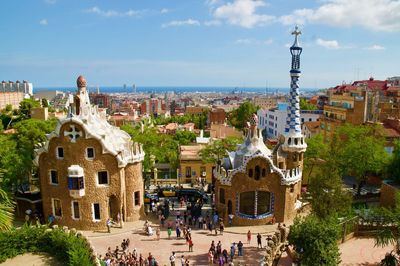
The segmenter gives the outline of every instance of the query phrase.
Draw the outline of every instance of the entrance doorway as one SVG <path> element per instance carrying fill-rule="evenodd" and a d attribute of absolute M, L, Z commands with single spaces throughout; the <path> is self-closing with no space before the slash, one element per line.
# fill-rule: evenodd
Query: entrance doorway
<path fill-rule="evenodd" d="M 228 202 L 228 215 L 231 214 L 232 214 L 232 203 L 230 199 Z"/>
<path fill-rule="evenodd" d="M 115 195 L 111 195 L 109 198 L 109 217 L 116 221 L 117 220 L 117 216 L 120 210 L 119 206 L 119 202 L 116 196 Z"/>

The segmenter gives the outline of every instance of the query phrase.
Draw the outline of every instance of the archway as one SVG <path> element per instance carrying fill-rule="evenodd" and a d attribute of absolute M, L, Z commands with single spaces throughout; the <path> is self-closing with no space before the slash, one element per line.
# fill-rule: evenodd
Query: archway
<path fill-rule="evenodd" d="M 228 202 L 228 215 L 231 214 L 232 214 L 232 202 L 230 199 Z"/>
<path fill-rule="evenodd" d="M 113 219 L 113 220 L 117 220 L 117 216 L 120 211 L 119 205 L 119 201 L 115 195 L 111 195 L 109 198 L 109 217 Z"/>

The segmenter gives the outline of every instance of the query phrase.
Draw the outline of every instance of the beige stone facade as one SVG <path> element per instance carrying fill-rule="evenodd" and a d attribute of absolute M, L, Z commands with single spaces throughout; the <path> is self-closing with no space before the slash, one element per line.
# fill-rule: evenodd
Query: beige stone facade
<path fill-rule="evenodd" d="M 212 183 L 212 176 L 213 164 L 209 163 L 203 163 L 199 153 L 204 146 L 205 145 L 183 145 L 180 147 L 179 162 L 180 183 L 196 183 L 200 178 L 204 179 L 208 183 Z"/>
<path fill-rule="evenodd" d="M 116 221 L 119 216 L 122 221 L 135 221 L 143 214 L 143 193 L 142 162 L 144 154 L 140 146 L 132 142 L 126 133 L 108 124 L 103 116 L 97 112 L 97 109 L 91 106 L 83 87 L 79 87 L 80 106 L 75 106 L 80 112 L 70 113 L 67 118 L 60 120 L 56 130 L 48 136 L 49 140 L 41 147 L 37 151 L 36 161 L 39 167 L 40 185 L 43 203 L 43 211 L 45 216 L 54 215 L 56 219 L 55 223 L 61 225 L 84 230 L 92 230 L 107 229 L 106 222 L 109 217 Z"/>

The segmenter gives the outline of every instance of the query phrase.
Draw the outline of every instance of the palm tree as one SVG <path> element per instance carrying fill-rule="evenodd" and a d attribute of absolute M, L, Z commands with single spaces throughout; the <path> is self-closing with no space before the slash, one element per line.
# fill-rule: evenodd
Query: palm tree
<path fill-rule="evenodd" d="M 14 217 L 14 208 L 15 204 L 14 201 L 12 201 L 7 192 L 0 188 L 0 232 L 5 231 L 11 229 Z M 1 180 L 2 173 L 0 173 L 0 178 Z"/>
<path fill-rule="evenodd" d="M 391 209 L 381 208 L 375 209 L 373 212 L 373 217 L 378 218 L 381 226 L 376 232 L 374 236 L 375 238 L 375 246 L 385 247 L 386 246 L 393 245 L 394 247 L 393 251 L 385 256 L 380 265 L 384 266 L 389 265 L 397 265 L 400 261 L 400 197 L 400 193 L 396 193 L 396 202 L 395 207 Z"/>

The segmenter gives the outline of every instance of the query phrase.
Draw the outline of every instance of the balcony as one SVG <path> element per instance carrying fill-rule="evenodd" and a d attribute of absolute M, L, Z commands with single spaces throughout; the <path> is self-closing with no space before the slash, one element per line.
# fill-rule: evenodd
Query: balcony
<path fill-rule="evenodd" d="M 68 168 L 68 187 L 70 194 L 71 197 L 75 198 L 79 198 L 85 196 L 84 181 L 84 175 L 83 168 L 77 165 L 73 165 Z"/>

